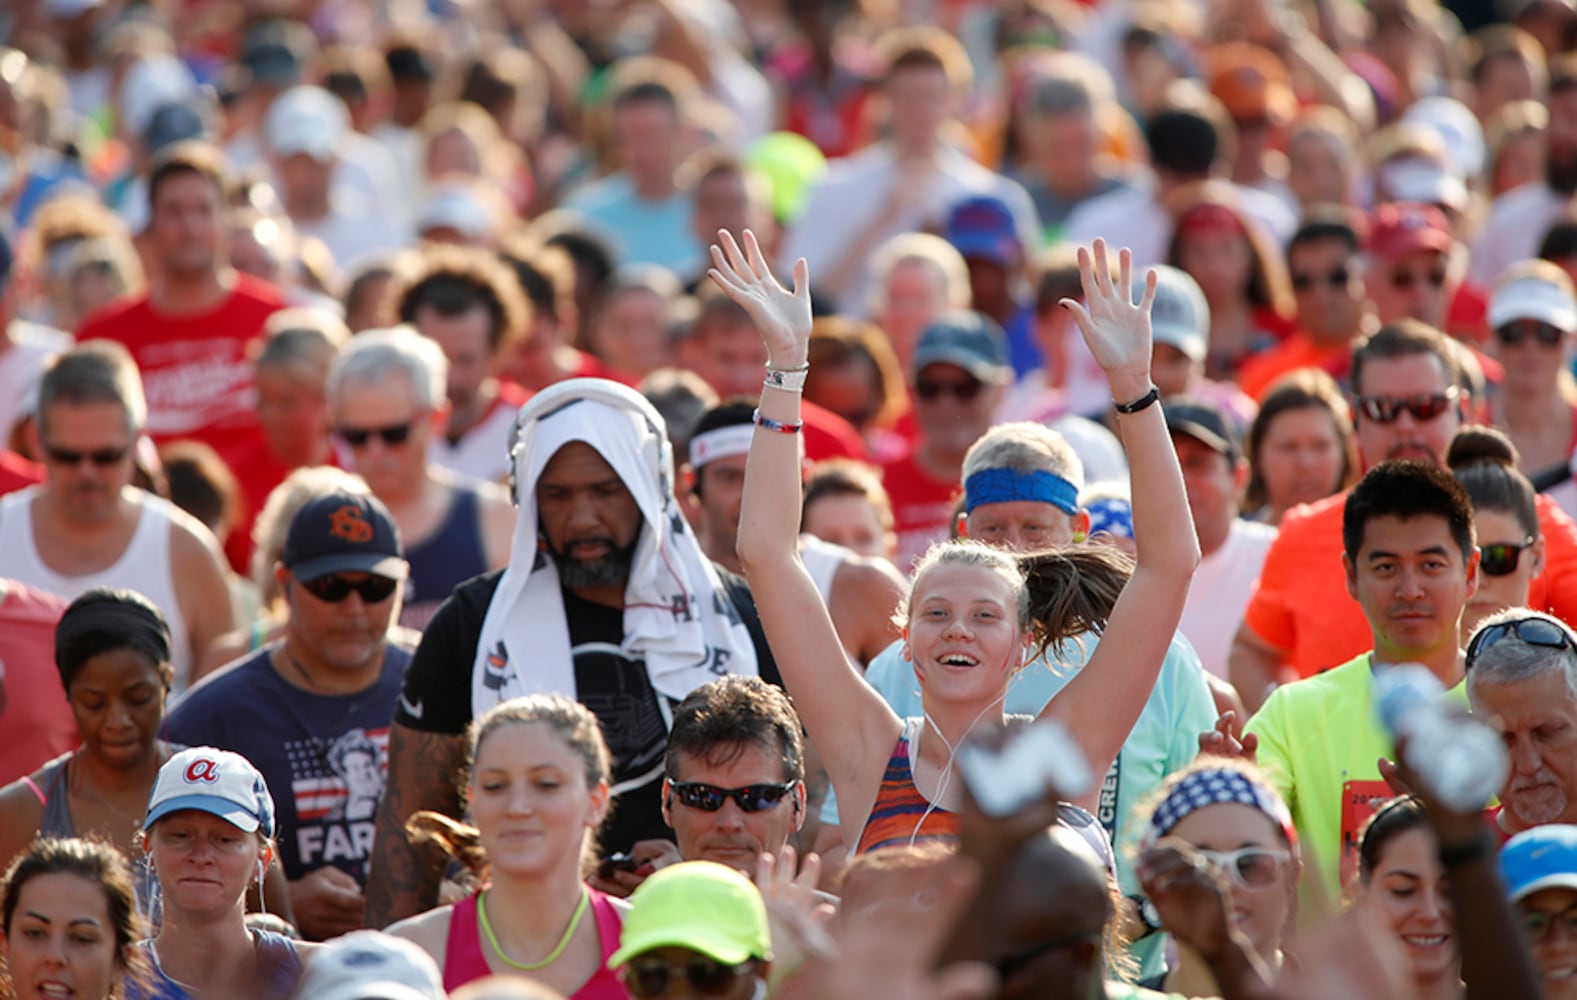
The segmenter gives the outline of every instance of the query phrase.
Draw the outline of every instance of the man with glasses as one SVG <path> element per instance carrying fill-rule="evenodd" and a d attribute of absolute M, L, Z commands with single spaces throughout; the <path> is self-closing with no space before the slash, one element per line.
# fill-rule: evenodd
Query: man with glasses
<path fill-rule="evenodd" d="M 748 1000 L 766 995 L 773 954 L 766 908 L 759 891 L 749 879 L 730 868 L 707 861 L 693 861 L 674 865 L 653 876 L 634 893 L 622 923 L 619 948 L 608 961 L 629 994 L 637 999 L 709 997 L 718 1000 Z"/>
<path fill-rule="evenodd" d="M 784 691 L 756 677 L 724 677 L 697 689 L 675 708 L 665 756 L 661 806 L 664 820 L 673 828 L 678 844 L 661 838 L 635 843 L 625 864 L 603 863 L 593 881 L 601 891 L 625 897 L 652 872 L 684 860 L 704 860 L 726 865 L 754 879 L 760 853 L 778 854 L 803 825 L 808 811 L 805 778 L 805 747 L 798 718 Z"/>
<path fill-rule="evenodd" d="M 189 694 L 168 717 L 166 737 L 181 744 L 229 749 L 249 759 L 265 777 L 278 809 L 280 859 L 290 886 L 291 907 L 298 927 L 309 938 L 322 941 L 358 928 L 362 923 L 366 870 L 374 837 L 374 810 L 383 790 L 388 732 L 410 652 L 389 641 L 409 571 L 395 524 L 383 504 L 373 496 L 337 491 L 311 498 L 291 519 L 276 574 L 288 612 L 283 636 L 260 651 L 219 671 Z"/>
<path fill-rule="evenodd" d="M 1474 540 L 1472 503 L 1461 484 L 1433 464 L 1385 461 L 1370 470 L 1342 504 L 1341 557 L 1347 595 L 1360 608 L 1368 629 L 1367 649 L 1322 674 L 1278 688 L 1247 724 L 1245 746 L 1257 745 L 1257 762 L 1289 807 L 1308 864 L 1300 888 L 1300 920 L 1306 924 L 1330 913 L 1356 872 L 1361 831 L 1376 807 L 1394 795 L 1380 774 L 1378 759 L 1394 757 L 1394 748 L 1380 724 L 1373 694 L 1374 674 L 1402 663 L 1423 664 L 1460 701 L 1464 668 L 1457 634 L 1463 609 L 1477 587 L 1479 555 Z"/>
<path fill-rule="evenodd" d="M 1383 325 L 1411 317 L 1442 331 L 1448 327 L 1448 313 L 1461 278 L 1459 246 L 1444 214 L 1437 207 L 1401 202 L 1380 205 L 1373 214 L 1366 251 L 1369 263 L 1364 285 Z"/>
<path fill-rule="evenodd" d="M 403 538 L 410 571 L 400 624 L 421 630 L 457 584 L 507 563 L 515 514 L 502 487 L 448 471 L 430 458 L 430 450 L 448 423 L 449 405 L 445 393 L 448 362 L 439 345 L 406 326 L 360 333 L 346 345 L 330 372 L 326 386 L 337 439 L 348 454 L 347 468 L 359 474 L 387 507 Z"/>
<path fill-rule="evenodd" d="M 1577 1000 L 1577 827 L 1553 823 L 1521 833 L 1504 846 L 1499 857 L 1500 869 L 1509 890 L 1509 898 L 1522 918 L 1535 961 L 1542 976 L 1545 1000 Z"/>
<path fill-rule="evenodd" d="M 1577 514 L 1577 487 L 1573 486 L 1570 464 L 1577 441 L 1577 408 L 1568 400 L 1561 384 L 1577 324 L 1577 303 L 1570 278 L 1563 269 L 1546 261 L 1525 261 L 1513 266 L 1495 282 L 1488 315 L 1505 371 L 1502 390 L 1493 401 L 1493 422 L 1511 437 L 1519 455 L 1519 466 L 1538 491 L 1550 493 L 1568 514 Z"/>
<path fill-rule="evenodd" d="M 914 351 L 911 370 L 919 437 L 908 452 L 882 464 L 884 485 L 892 502 L 898 541 L 897 566 L 906 572 L 932 543 L 947 538 L 954 516 L 953 500 L 958 491 L 965 454 L 991 426 L 1012 375 L 1005 338 L 996 322 L 976 312 L 956 311 L 943 314 L 923 329 Z"/>
<path fill-rule="evenodd" d="M 1345 493 L 1290 511 L 1280 526 L 1232 649 L 1229 668 L 1232 681 L 1250 711 L 1258 707 L 1275 684 L 1336 667 L 1367 647 L 1370 633 L 1358 606 L 1347 597 L 1336 563 L 1342 547 L 1340 527 Z M 1351 369 L 1357 437 L 1365 467 L 1391 458 L 1441 464 L 1452 436 L 1463 423 L 1468 402 L 1459 385 L 1456 347 L 1437 331 L 1411 320 L 1389 324 L 1355 347 Z M 1540 533 L 1547 540 L 1544 572 L 1534 579 L 1529 598 L 1532 606 L 1577 619 L 1577 526 L 1546 499 L 1539 504 Z"/>
<path fill-rule="evenodd" d="M 1319 368 L 1345 384 L 1354 343 L 1379 326 L 1369 303 L 1359 255 L 1360 238 L 1342 209 L 1313 209 L 1294 235 L 1286 253 L 1295 302 L 1298 332 L 1272 349 L 1250 357 L 1239 372 L 1239 388 L 1260 401 L 1280 377 L 1299 368 Z"/>
<path fill-rule="evenodd" d="M 1577 824 L 1577 638 L 1560 619 L 1517 607 L 1490 617 L 1481 623 L 1468 647 L 1467 692 L 1473 710 L 1499 728 L 1510 752 L 1511 770 L 1494 813 L 1495 827 L 1504 837 L 1547 824 Z"/>
<path fill-rule="evenodd" d="M 149 415 L 137 369 L 125 347 L 94 340 L 57 357 L 40 382 L 32 445 L 44 461 L 45 481 L 0 499 L 0 548 L 6 576 L 69 601 L 96 587 L 135 589 L 162 609 L 170 626 L 177 693 L 194 680 L 193 669 L 210 643 L 235 627 L 226 571 L 216 540 L 202 524 L 169 502 L 131 486 L 135 452 Z"/>

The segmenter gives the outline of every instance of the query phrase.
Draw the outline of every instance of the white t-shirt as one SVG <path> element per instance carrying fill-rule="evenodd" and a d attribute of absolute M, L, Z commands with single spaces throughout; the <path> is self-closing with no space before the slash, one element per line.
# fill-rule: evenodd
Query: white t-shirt
<path fill-rule="evenodd" d="M 1109 247 L 1132 249 L 1134 266 L 1145 267 L 1165 263 L 1167 250 L 1174 228 L 1174 221 L 1156 199 L 1152 186 L 1148 188 L 1123 188 L 1082 202 L 1069 217 L 1062 238 L 1073 244 L 1088 244 L 1098 237 L 1103 238 Z M 1277 197 L 1257 189 L 1235 186 L 1245 214 L 1256 221 L 1279 246 L 1286 247 L 1296 229 L 1298 217 Z"/>
<path fill-rule="evenodd" d="M 1232 642 L 1243 620 L 1246 606 L 1259 577 L 1269 548 L 1278 533 L 1275 527 L 1239 519 L 1233 521 L 1227 541 L 1218 549 L 1202 558 L 1192 580 L 1178 630 L 1195 646 L 1205 670 L 1223 679 L 1228 679 L 1228 660 Z"/>
<path fill-rule="evenodd" d="M 1487 220 L 1471 252 L 1469 276 L 1483 285 L 1491 285 L 1508 266 L 1523 260 L 1537 257 L 1538 248 L 1549 228 L 1566 212 L 1569 199 L 1541 183 L 1529 183 L 1504 193 L 1492 203 Z"/>

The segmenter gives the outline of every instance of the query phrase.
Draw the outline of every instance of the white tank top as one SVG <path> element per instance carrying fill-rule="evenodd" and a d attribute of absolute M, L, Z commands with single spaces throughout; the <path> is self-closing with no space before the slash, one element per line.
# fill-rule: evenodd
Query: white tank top
<path fill-rule="evenodd" d="M 800 552 L 801 560 L 824 601 L 830 604 L 833 582 L 838 569 L 853 553 L 843 547 L 828 543 L 810 534 L 801 534 L 800 539 Z"/>
<path fill-rule="evenodd" d="M 0 498 L 0 575 L 58 595 L 68 601 L 100 586 L 136 590 L 161 610 L 170 628 L 174 677 L 173 693 L 180 693 L 189 683 L 192 661 L 189 637 L 175 588 L 171 564 L 171 523 L 188 516 L 166 500 L 136 489 L 126 489 L 125 496 L 141 507 L 132 539 L 113 565 L 99 572 L 83 575 L 63 575 L 45 564 L 37 551 L 30 505 L 42 489 L 35 485 Z"/>

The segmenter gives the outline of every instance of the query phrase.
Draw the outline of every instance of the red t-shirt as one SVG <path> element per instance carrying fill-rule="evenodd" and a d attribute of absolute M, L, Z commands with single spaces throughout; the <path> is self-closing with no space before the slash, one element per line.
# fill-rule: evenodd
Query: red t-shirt
<path fill-rule="evenodd" d="M 813 462 L 836 458 L 845 458 L 868 462 L 870 456 L 863 440 L 851 424 L 835 413 L 806 400 L 802 400 L 801 409 L 806 457 Z"/>
<path fill-rule="evenodd" d="M 76 723 L 64 693 L 54 661 L 54 631 L 67 604 L 57 596 L 8 580 L 0 589 L 0 734 L 0 787 L 31 773 L 44 763 L 72 749 L 78 742 Z"/>
<path fill-rule="evenodd" d="M 11 450 L 0 448 L 0 496 L 43 481 L 44 475 L 42 467 Z"/>
<path fill-rule="evenodd" d="M 919 466 L 912 449 L 900 458 L 882 465 L 883 483 L 891 501 L 898 540 L 897 564 L 901 571 L 908 572 L 932 543 L 949 538 L 955 499 L 962 488 L 957 480 L 940 481 L 933 479 Z"/>
<path fill-rule="evenodd" d="M 229 296 L 216 308 L 203 314 L 171 316 L 157 312 L 146 295 L 114 303 L 86 320 L 77 335 L 78 342 L 101 338 L 118 342 L 128 349 L 140 369 L 149 412 L 147 430 L 157 444 L 192 438 L 212 446 L 237 477 L 243 492 L 243 519 L 226 547 L 233 566 L 242 570 L 250 543 L 250 525 L 270 489 L 277 483 L 257 421 L 252 367 L 246 356 L 249 345 L 258 338 L 267 317 L 286 306 L 276 288 L 239 272 Z"/>

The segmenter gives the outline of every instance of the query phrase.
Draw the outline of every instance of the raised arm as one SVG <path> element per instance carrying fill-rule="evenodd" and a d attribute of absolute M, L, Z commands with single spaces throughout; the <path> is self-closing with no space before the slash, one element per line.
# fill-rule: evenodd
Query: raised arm
<path fill-rule="evenodd" d="M 825 605 L 797 552 L 801 489 L 799 474 L 800 390 L 771 387 L 764 388 L 746 470 L 737 551 L 776 662 L 812 741 L 822 753 L 841 802 L 857 823 L 863 823 L 902 723 L 850 664 Z M 785 379 L 792 384 L 805 369 L 811 324 L 808 267 L 803 259 L 795 264 L 793 290 L 786 290 L 773 276 L 751 231 L 745 232 L 743 249 L 724 231 L 711 250 L 714 267 L 709 274 L 727 294 L 749 312 L 768 349 L 768 372 L 791 372 Z"/>
<path fill-rule="evenodd" d="M 1136 563 L 1090 661 L 1040 714 L 1062 720 L 1082 747 L 1095 774 L 1104 774 L 1121 748 L 1148 699 L 1180 619 L 1190 580 L 1200 556 L 1178 463 L 1159 402 L 1122 412 L 1152 392 L 1150 310 L 1158 280 L 1154 271 L 1147 274 L 1143 298 L 1136 306 L 1132 298 L 1132 253 L 1122 249 L 1115 283 L 1104 241 L 1097 239 L 1092 248 L 1081 248 L 1078 254 L 1086 306 L 1065 298 L 1061 304 L 1072 313 L 1089 348 L 1108 378 L 1130 464 Z"/>

